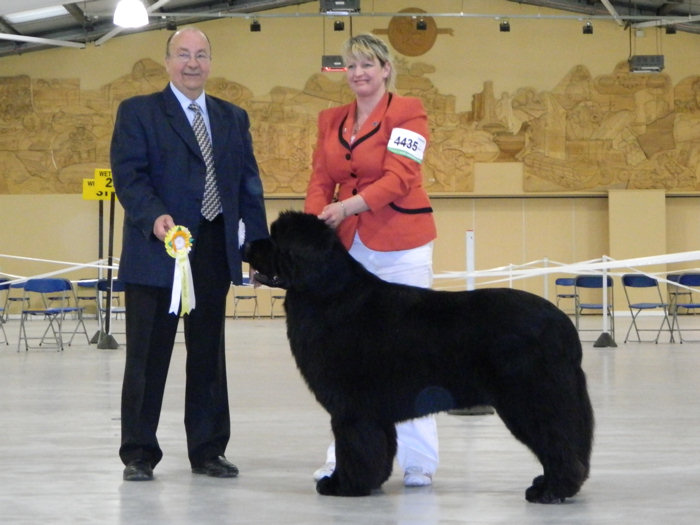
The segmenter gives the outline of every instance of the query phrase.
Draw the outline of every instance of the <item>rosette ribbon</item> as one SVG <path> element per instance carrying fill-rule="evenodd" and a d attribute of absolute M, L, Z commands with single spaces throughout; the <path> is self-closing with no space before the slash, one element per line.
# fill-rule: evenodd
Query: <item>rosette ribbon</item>
<path fill-rule="evenodd" d="M 186 227 L 177 225 L 170 229 L 167 233 L 164 241 L 166 250 L 169 255 L 175 259 L 175 265 L 170 308 L 169 313 L 173 313 L 177 315 L 179 310 L 181 315 L 188 314 L 196 305 L 195 294 L 190 264 L 188 256 L 194 241 L 189 231 Z"/>

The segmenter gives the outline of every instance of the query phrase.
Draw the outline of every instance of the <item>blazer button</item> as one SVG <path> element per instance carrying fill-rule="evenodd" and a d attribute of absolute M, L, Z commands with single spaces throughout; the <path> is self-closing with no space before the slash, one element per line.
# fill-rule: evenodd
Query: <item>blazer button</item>
<path fill-rule="evenodd" d="M 357 175 L 355 173 L 351 173 L 350 176 L 353 178 L 357 178 Z"/>
<path fill-rule="evenodd" d="M 348 153 L 347 152 L 345 156 L 346 160 L 350 160 L 351 159 L 351 155 Z"/>
<path fill-rule="evenodd" d="M 353 195 L 355 195 L 359 192 L 358 191 L 357 189 L 353 189 L 352 192 Z"/>

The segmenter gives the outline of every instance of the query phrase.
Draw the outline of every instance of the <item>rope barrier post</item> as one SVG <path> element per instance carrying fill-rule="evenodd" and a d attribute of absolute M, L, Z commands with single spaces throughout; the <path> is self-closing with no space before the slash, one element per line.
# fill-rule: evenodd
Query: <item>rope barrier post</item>
<path fill-rule="evenodd" d="M 115 194 L 113 190 L 110 195 L 110 209 L 108 239 L 108 259 L 107 280 L 109 283 L 107 290 L 104 333 L 103 331 L 97 343 L 97 349 L 118 349 L 119 345 L 110 332 L 110 327 L 112 302 L 113 254 L 114 222 Z"/>
<path fill-rule="evenodd" d="M 509 288 L 513 289 L 513 272 L 514 266 L 511 262 L 508 266 L 508 278 Z"/>
<path fill-rule="evenodd" d="M 604 264 L 602 271 L 602 315 L 603 321 L 602 332 L 595 342 L 593 346 L 598 348 L 603 347 L 618 347 L 610 333 L 610 329 L 608 311 L 608 268 Z M 603 256 L 602 261 L 605 263 L 610 259 L 606 256 Z M 610 306 L 614 308 L 614 304 Z"/>
<path fill-rule="evenodd" d="M 467 272 L 466 285 L 466 290 L 474 290 L 475 288 L 474 277 L 470 275 L 475 271 L 475 245 L 474 230 L 466 230 L 466 268 Z"/>
<path fill-rule="evenodd" d="M 98 200 L 98 258 L 100 262 L 100 267 L 98 268 L 97 283 L 102 277 L 102 268 L 101 266 L 103 258 L 104 217 L 104 207 L 103 200 Z M 98 329 L 97 331 L 90 340 L 90 344 L 97 344 L 99 341 L 103 333 L 103 321 L 100 311 L 101 297 L 101 293 L 96 283 L 95 290 L 98 325 Z"/>
<path fill-rule="evenodd" d="M 475 239 L 473 230 L 467 230 L 465 235 L 466 251 L 466 291 L 473 291 L 475 288 L 475 279 L 473 275 L 475 271 Z M 477 405 L 467 408 L 457 408 L 448 410 L 448 415 L 459 416 L 488 415 L 495 413 L 495 409 L 487 405 Z"/>

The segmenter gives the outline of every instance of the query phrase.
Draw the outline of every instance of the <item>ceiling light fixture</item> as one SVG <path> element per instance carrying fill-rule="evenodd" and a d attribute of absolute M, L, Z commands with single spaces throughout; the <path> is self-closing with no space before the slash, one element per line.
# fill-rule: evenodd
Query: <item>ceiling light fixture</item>
<path fill-rule="evenodd" d="M 253 32 L 260 32 L 261 30 L 261 25 L 259 21 L 254 19 L 251 23 L 250 26 L 250 31 Z"/>
<path fill-rule="evenodd" d="M 142 27 L 148 24 L 149 19 L 147 10 L 143 3 L 139 0 L 120 0 L 115 10 L 113 20 L 114 24 L 120 27 L 129 28 L 133 28 Z"/>
<path fill-rule="evenodd" d="M 506 19 L 507 20 L 502 20 L 499 25 L 499 31 L 502 32 L 510 32 L 510 25 L 508 20 Z"/>
<path fill-rule="evenodd" d="M 583 25 L 582 29 L 582 33 L 587 35 L 589 34 L 593 34 L 593 27 L 592 22 L 588 21 Z"/>
<path fill-rule="evenodd" d="M 673 35 L 677 33 L 677 30 L 675 26 L 673 25 L 667 25 L 665 28 L 665 34 L 672 35 Z"/>
<path fill-rule="evenodd" d="M 426 21 L 422 18 L 421 18 L 417 21 L 416 25 L 416 29 L 422 31 L 428 30 L 427 29 L 427 25 Z"/>
<path fill-rule="evenodd" d="M 343 31 L 345 27 L 345 26 L 344 22 L 340 20 L 335 20 L 334 23 L 333 28 L 334 26 L 334 31 Z"/>

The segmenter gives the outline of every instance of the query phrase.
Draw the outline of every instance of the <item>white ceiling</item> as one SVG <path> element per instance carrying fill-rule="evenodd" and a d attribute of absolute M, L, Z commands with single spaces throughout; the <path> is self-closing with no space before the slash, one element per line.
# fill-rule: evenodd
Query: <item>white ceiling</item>
<path fill-rule="evenodd" d="M 114 36 L 184 24 L 240 13 L 257 13 L 283 6 L 320 2 L 316 0 L 143 0 L 152 12 L 164 16 L 152 17 L 149 26 L 136 30 L 122 31 L 113 25 L 112 16 L 118 0 L 0 0 L 0 57 L 57 46 L 84 47 L 86 43 L 100 44 Z M 519 13 L 518 4 L 526 4 L 560 10 L 578 16 L 615 19 L 622 25 L 675 25 L 679 31 L 700 33 L 700 0 L 507 0 L 514 4 L 512 12 Z M 12 24 L 5 16 L 10 14 L 62 4 L 68 11 L 67 15 L 49 18 L 38 21 Z M 433 2 L 429 0 L 413 0 L 410 4 L 430 12 Z M 370 4 L 375 11 L 381 11 L 381 1 L 373 0 Z M 469 10 L 469 1 L 461 3 L 461 10 Z M 510 13 L 497 13 L 506 17 Z M 362 10 L 361 15 L 370 13 Z"/>
<path fill-rule="evenodd" d="M 3 0 L 0 6 L 0 15 L 10 14 L 13 13 L 47 7 L 54 6 L 61 3 L 54 0 Z"/>

